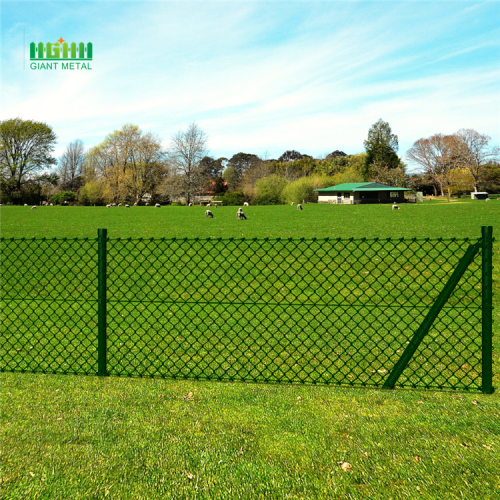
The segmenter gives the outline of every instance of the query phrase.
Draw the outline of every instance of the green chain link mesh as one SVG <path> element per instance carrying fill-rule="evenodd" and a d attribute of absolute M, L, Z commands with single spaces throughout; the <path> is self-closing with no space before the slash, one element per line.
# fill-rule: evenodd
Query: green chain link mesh
<path fill-rule="evenodd" d="M 96 328 L 97 322 L 97 244 L 95 239 L 1 239 L 0 245 L 1 257 L 1 338 L 0 357 L 2 371 L 19 371 L 53 373 L 94 373 L 97 360 Z"/>
<path fill-rule="evenodd" d="M 114 375 L 204 379 L 381 386 L 470 244 L 479 241 L 475 239 L 107 239 L 107 303 L 108 373 Z M 0 354 L 2 370 L 96 374 L 97 352 L 97 240 L 1 240 L 2 259 L 2 349 Z M 408 387 L 481 389 L 481 257 L 478 253 L 396 385 Z"/>

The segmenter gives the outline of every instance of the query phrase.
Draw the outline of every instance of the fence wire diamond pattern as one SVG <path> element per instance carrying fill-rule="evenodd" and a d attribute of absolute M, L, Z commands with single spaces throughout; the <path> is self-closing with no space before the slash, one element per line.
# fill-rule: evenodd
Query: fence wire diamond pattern
<path fill-rule="evenodd" d="M 97 247 L 95 239 L 2 239 L 0 248 L 1 254 L 1 339 L 0 355 L 2 371 L 21 371 L 51 373 L 94 373 L 97 360 L 97 348 L 95 336 L 97 307 L 96 296 L 97 274 Z"/>
<path fill-rule="evenodd" d="M 110 375 L 371 386 L 381 387 L 471 243 L 479 240 L 461 239 L 107 239 L 107 371 Z M 23 371 L 95 374 L 97 359 L 97 239 L 54 240 L 2 239 L 2 335 L 1 362 L 3 371 Z M 396 386 L 479 390 L 481 386 L 481 256 L 478 252 L 399 379 Z"/>

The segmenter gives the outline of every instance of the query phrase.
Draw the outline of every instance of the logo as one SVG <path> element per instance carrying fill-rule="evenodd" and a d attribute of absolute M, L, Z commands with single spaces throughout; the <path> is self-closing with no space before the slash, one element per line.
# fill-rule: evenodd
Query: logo
<path fill-rule="evenodd" d="M 41 42 L 37 44 L 30 42 L 30 67 L 32 70 L 43 69 L 58 69 L 58 64 L 61 63 L 61 69 L 66 70 L 82 69 L 91 70 L 90 63 L 93 59 L 93 44 L 89 41 L 86 45 L 82 42 L 77 44 L 74 42 L 68 44 L 62 37 L 54 43 L 48 42 L 45 44 Z"/>

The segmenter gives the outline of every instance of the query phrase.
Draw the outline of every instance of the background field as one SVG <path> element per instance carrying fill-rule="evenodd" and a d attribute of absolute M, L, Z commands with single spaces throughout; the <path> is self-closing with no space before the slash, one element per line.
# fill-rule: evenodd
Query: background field
<path fill-rule="evenodd" d="M 249 220 L 237 221 L 235 216 L 237 207 L 222 207 L 212 210 L 215 216 L 213 220 L 204 218 L 205 207 L 133 207 L 129 209 L 118 207 L 110 209 L 103 207 L 39 207 L 36 211 L 26 207 L 5 206 L 0 209 L 2 237 L 97 237 L 97 228 L 107 228 L 109 238 L 148 238 L 197 237 L 201 238 L 258 237 L 307 238 L 344 237 L 366 238 L 381 237 L 478 237 L 482 225 L 498 225 L 500 218 L 500 200 L 493 200 L 489 203 L 460 200 L 452 202 L 439 201 L 402 205 L 400 211 L 392 211 L 390 206 L 366 205 L 349 206 L 307 204 L 301 213 L 291 206 L 265 206 L 244 208 Z"/>
<path fill-rule="evenodd" d="M 496 498 L 500 491 L 500 407 L 497 393 L 491 396 L 414 391 L 383 391 L 379 390 L 188 381 L 107 379 L 74 376 L 2 374 L 4 459 L 2 481 L 6 498 L 62 498 L 104 497 L 113 498 L 315 498 Z M 389 206 L 341 206 L 307 205 L 302 213 L 288 206 L 247 208 L 248 221 L 235 221 L 235 207 L 217 208 L 214 220 L 205 220 L 202 207 L 122 208 L 47 207 L 32 211 L 27 207 L 1 207 L 2 237 L 95 237 L 98 226 L 107 228 L 109 238 L 168 237 L 233 238 L 292 237 L 368 237 L 479 237 L 481 225 L 494 225 L 494 236 L 500 220 L 500 202 L 432 202 L 406 206 L 394 213 Z M 495 242 L 494 322 L 494 385 L 498 387 L 498 294 L 499 245 Z M 351 462 L 352 472 L 341 471 L 339 462 Z"/>

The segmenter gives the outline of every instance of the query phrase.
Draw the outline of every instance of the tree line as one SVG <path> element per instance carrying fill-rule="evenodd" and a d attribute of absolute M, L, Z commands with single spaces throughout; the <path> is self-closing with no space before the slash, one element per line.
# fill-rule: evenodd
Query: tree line
<path fill-rule="evenodd" d="M 207 135 L 195 122 L 173 135 L 168 146 L 164 147 L 159 137 L 150 132 L 144 132 L 136 125 L 128 124 L 106 136 L 102 142 L 87 150 L 80 139 L 70 143 L 59 160 L 53 157 L 57 137 L 51 126 L 45 123 L 16 118 L 0 122 L 0 197 L 2 203 L 74 202 L 83 205 L 101 205 L 120 202 L 145 203 L 193 202 L 204 196 L 214 196 L 228 204 L 242 204 L 245 200 L 257 204 L 274 204 L 316 200 L 315 189 L 350 182 L 370 181 L 422 191 L 426 194 L 454 195 L 480 189 L 500 193 L 500 170 L 497 147 L 490 147 L 490 138 L 471 129 L 462 129 L 451 135 L 438 134 L 417 140 L 406 154 L 406 164 L 398 155 L 398 136 L 393 133 L 389 124 L 381 119 L 371 126 L 364 144 L 364 152 L 350 156 L 338 149 L 320 159 L 290 149 L 275 159 L 239 151 L 230 158 L 209 156 Z M 418 167 L 417 173 L 409 173 L 408 164 Z"/>

